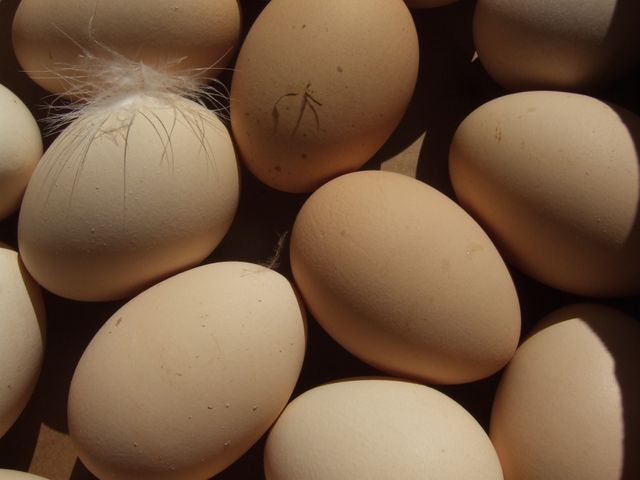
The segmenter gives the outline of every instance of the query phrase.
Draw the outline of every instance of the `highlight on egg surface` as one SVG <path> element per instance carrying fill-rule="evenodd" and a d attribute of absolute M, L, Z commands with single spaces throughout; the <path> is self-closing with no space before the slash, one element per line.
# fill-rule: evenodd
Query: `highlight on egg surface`
<path fill-rule="evenodd" d="M 77 110 L 62 114 L 62 118 L 74 120 L 48 148 L 33 174 L 24 197 L 18 225 L 18 242 L 26 267 L 41 285 L 60 296 L 78 300 L 93 301 L 111 300 L 131 296 L 161 279 L 198 264 L 218 245 L 231 225 L 239 201 L 239 173 L 233 144 L 229 132 L 215 113 L 207 109 L 193 91 L 190 99 L 178 95 L 184 87 L 181 80 L 145 67 L 126 90 L 117 85 L 89 99 Z"/>
<path fill-rule="evenodd" d="M 517 293 L 505 264 L 490 239 L 475 221 L 455 203 L 437 190 L 413 178 L 385 171 L 362 171 L 341 176 L 322 186 L 309 197 L 298 214 L 293 227 L 290 248 L 290 260 L 294 278 L 311 313 L 332 338 L 353 354 L 370 365 L 397 376 L 435 383 L 462 383 L 481 379 L 498 371 L 509 361 L 516 348 L 520 332 L 520 312 Z"/>
<path fill-rule="evenodd" d="M 270 432 L 265 446 L 264 465 L 267 480 L 298 480 L 395 479 L 502 480 L 503 476 L 496 453 L 486 433 L 473 417 L 462 407 L 450 398 L 430 387 L 389 378 L 358 378 L 322 385 L 303 393 L 288 405 Z"/>
<path fill-rule="evenodd" d="M 69 94 L 69 78 L 93 74 L 95 57 L 109 60 L 113 51 L 135 62 L 181 74 L 190 72 L 204 78 L 216 77 L 231 60 L 239 40 L 241 28 L 241 12 L 238 0 L 183 0 L 179 2 L 168 0 L 139 1 L 115 0 L 106 1 L 21 0 L 13 21 L 12 34 L 14 51 L 21 66 L 40 86 L 54 93 Z"/>
<path fill-rule="evenodd" d="M 4 86 L 0 84 L 0 222 L 18 209 L 23 194 L 29 179 L 37 163 L 42 155 L 43 146 L 39 127 L 27 107 L 17 96 Z"/>
<path fill-rule="evenodd" d="M 262 182 L 276 189 L 295 193 L 312 191 L 333 177 L 357 169 L 367 162 L 391 135 L 405 113 L 416 84 L 419 58 L 417 32 L 410 12 L 402 0 L 272 0 L 264 8 L 252 26 L 239 52 L 232 80 L 230 106 L 233 133 L 242 159 L 252 173 Z"/>
<path fill-rule="evenodd" d="M 243 455 L 271 426 L 287 403 L 300 373 L 306 346 L 306 328 L 304 311 L 290 282 L 280 274 L 263 266 L 241 262 L 224 262 L 202 266 L 174 276 L 141 293 L 118 310 L 102 327 L 89 344 L 78 364 L 71 383 L 68 404 L 69 431 L 80 458 L 89 470 L 101 479 L 140 480 L 202 480 L 217 474 Z"/>
<path fill-rule="evenodd" d="M 44 356 L 46 329 L 46 317 L 43 299 L 40 288 L 24 268 L 17 252 L 0 243 L 0 438 L 4 435 L 19 417 L 29 400 L 38 380 Z"/>
<path fill-rule="evenodd" d="M 640 377 L 637 372 L 640 361 L 640 325 L 637 320 L 622 312 L 607 306 L 594 304 L 577 304 L 561 308 L 545 317 L 518 349 L 500 381 L 492 410 L 490 434 L 499 456 L 506 480 L 560 479 L 567 480 L 628 480 L 640 478 Z"/>
<path fill-rule="evenodd" d="M 629 111 L 587 96 L 567 92 L 535 91 L 507 95 L 488 102 L 469 114 L 457 129 L 451 144 L 449 161 L 451 180 L 459 201 L 490 233 L 508 262 L 539 281 L 556 288 L 578 294 L 601 297 L 632 295 L 640 292 L 640 224 L 638 220 L 638 206 L 640 202 L 640 117 Z"/>

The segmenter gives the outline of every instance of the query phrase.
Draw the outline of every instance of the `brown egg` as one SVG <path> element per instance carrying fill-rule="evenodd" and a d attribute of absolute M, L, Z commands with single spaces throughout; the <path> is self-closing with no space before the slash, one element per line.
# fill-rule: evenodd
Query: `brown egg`
<path fill-rule="evenodd" d="M 331 181 L 312 194 L 298 214 L 292 233 L 290 254 L 293 274 L 308 307 L 322 327 L 341 345 L 367 363 L 395 375 L 440 383 L 463 383 L 486 377 L 503 367 L 511 357 L 517 345 L 520 329 L 520 315 L 517 295 L 507 268 L 489 238 L 468 214 L 446 196 L 420 181 L 395 173 L 380 171 L 365 171 L 345 175 Z"/>
<path fill-rule="evenodd" d="M 4 469 L 0 469 L 0 480 L 47 480 L 43 477 L 24 472 L 20 471 L 10 470 Z"/>
<path fill-rule="evenodd" d="M 17 96 L 4 86 L 0 84 L 0 222 L 18 209 L 26 186 L 33 171 L 42 154 L 42 140 L 40 130 L 35 120 L 26 106 Z"/>
<path fill-rule="evenodd" d="M 603 84 L 617 76 L 640 60 L 640 44 L 637 40 L 637 33 L 640 29 L 640 3 L 634 0 L 601 0 L 588 2 L 547 0 L 477 0 L 474 17 L 474 40 L 480 60 L 490 75 L 506 88 L 516 90 L 548 89 L 567 90 L 591 88 Z"/>
<path fill-rule="evenodd" d="M 637 369 L 640 362 L 640 323 L 622 312 L 600 305 L 585 304 L 566 307 L 549 314 L 518 349 L 500 382 L 492 412 L 490 434 L 502 463 L 506 480 L 560 479 L 565 480 L 631 480 L 640 478 L 640 380 Z"/>
<path fill-rule="evenodd" d="M 432 388 L 408 382 L 383 378 L 360 379 L 356 378 L 324 385 L 305 392 L 289 404 L 270 432 L 265 449 L 265 471 L 267 480 L 300 480 L 391 479 L 502 480 L 503 476 L 496 453 L 486 433 L 473 417 L 452 399 Z"/>
<path fill-rule="evenodd" d="M 68 407 L 69 431 L 83 463 L 100 479 L 139 480 L 203 480 L 216 474 L 234 462 L 264 434 L 286 405 L 299 375 L 305 351 L 306 338 L 304 312 L 290 283 L 280 274 L 262 266 L 239 262 L 226 262 L 202 266 L 172 277 L 143 292 L 119 309 L 104 325 L 89 344 L 78 364 L 70 388 Z"/>
<path fill-rule="evenodd" d="M 16 55 L 23 69 L 43 88 L 56 93 L 63 93 L 71 87 L 65 77 L 82 75 L 84 65 L 81 56 L 87 53 L 101 58 L 116 59 L 118 55 L 172 72 L 194 71 L 196 75 L 215 76 L 228 63 L 239 40 L 241 24 L 240 8 L 237 0 L 184 0 L 177 2 L 170 0 L 135 1 L 121 0 L 98 1 L 46 0 L 22 0 L 16 12 L 13 24 L 13 44 Z"/>
<path fill-rule="evenodd" d="M 250 30 L 241 48 L 235 67 L 231 92 L 231 111 L 232 129 L 242 157 L 251 172 L 263 182 L 277 189 L 292 192 L 310 191 L 337 175 L 359 168 L 379 149 L 397 126 L 407 107 L 416 83 L 418 67 L 418 40 L 411 14 L 402 0 L 359 0 L 346 2 L 342 0 L 273 0 L 264 9 Z"/>
<path fill-rule="evenodd" d="M 462 122 L 454 136 L 450 152 L 450 169 L 452 184 L 461 203 L 486 227 L 509 262 L 541 282 L 566 291 L 593 296 L 618 296 L 640 292 L 640 224 L 638 220 L 638 206 L 640 199 L 640 158 L 638 152 L 640 137 L 640 117 L 625 110 L 586 96 L 569 93 L 542 91 L 513 94 L 490 101 L 473 112 Z"/>
<path fill-rule="evenodd" d="M 219 244 L 230 226 L 235 214 L 239 197 L 239 171 L 230 134 L 216 115 L 197 103 L 176 96 L 154 97 L 141 94 L 129 96 L 110 106 L 91 110 L 63 131 L 46 151 L 32 176 L 23 200 L 18 227 L 19 248 L 27 269 L 39 283 L 49 290 L 63 297 L 87 301 L 111 300 L 131 296 L 163 278 L 198 264 Z"/>
<path fill-rule="evenodd" d="M 36 385 L 40 372 L 44 355 L 46 328 L 46 318 L 43 299 L 40 288 L 24 268 L 17 252 L 0 244 L 0 438 L 4 435 L 18 418 L 27 404 Z"/>

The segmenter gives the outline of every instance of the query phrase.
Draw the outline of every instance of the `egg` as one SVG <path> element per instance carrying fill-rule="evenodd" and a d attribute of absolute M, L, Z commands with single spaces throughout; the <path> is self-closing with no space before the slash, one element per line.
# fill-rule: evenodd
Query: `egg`
<path fill-rule="evenodd" d="M 211 253 L 226 233 L 235 215 L 239 198 L 239 173 L 233 145 L 228 131 L 216 115 L 197 103 L 176 96 L 156 97 L 135 93 L 109 106 L 90 110 L 63 131 L 46 152 L 30 180 L 19 217 L 18 236 L 20 250 L 27 269 L 41 285 L 60 296 L 78 300 L 98 301 L 129 297 L 165 277 L 198 264 Z"/>
<path fill-rule="evenodd" d="M 20 471 L 10 470 L 4 469 L 0 469 L 0 480 L 47 480 L 43 477 L 24 472 Z"/>
<path fill-rule="evenodd" d="M 4 86 L 0 84 L 0 220 L 4 219 L 17 209 L 31 174 L 42 154 L 43 146 L 39 128 L 35 120 L 26 106 L 17 96 Z"/>
<path fill-rule="evenodd" d="M 632 0 L 603 0 L 590 2 L 543 0 L 477 0 L 473 22 L 473 36 L 480 61 L 489 74 L 499 83 L 508 89 L 517 90 L 547 89 L 558 90 L 579 90 L 593 88 L 604 85 L 640 61 L 640 44 L 637 40 L 637 33 L 640 28 L 640 4 Z"/>
<path fill-rule="evenodd" d="M 40 289 L 24 268 L 17 252 L 0 244 L 0 333 L 0 396 L 0 438 L 4 435 L 18 418 L 26 405 L 36 385 L 40 372 L 44 354 L 46 328 L 45 309 Z"/>
<path fill-rule="evenodd" d="M 640 292 L 640 231 L 636 209 L 640 200 L 640 178 L 637 142 L 640 137 L 640 117 L 626 110 L 583 95 L 559 92 L 535 91 L 513 94 L 492 100 L 472 112 L 458 128 L 453 138 L 450 151 L 450 171 L 452 183 L 458 199 L 490 233 L 509 262 L 537 280 L 559 289 L 582 295 L 606 297 L 627 295 Z"/>
<path fill-rule="evenodd" d="M 21 66 L 40 86 L 54 93 L 65 93 L 71 86 L 69 77 L 81 77 L 86 73 L 92 74 L 91 66 L 83 64 L 88 56 L 114 60 L 121 56 L 171 72 L 191 72 L 195 75 L 208 77 L 215 76 L 230 62 L 239 39 L 241 27 L 241 11 L 237 0 L 183 0 L 179 2 L 168 0 L 139 1 L 111 0 L 107 2 L 59 0 L 22 0 L 15 14 L 12 33 L 14 51 Z"/>
<path fill-rule="evenodd" d="M 262 266 L 240 262 L 226 262 L 202 266 L 172 277 L 146 290 L 119 309 L 96 334 L 81 357 L 71 383 L 68 405 L 69 432 L 84 464 L 100 479 L 154 480 L 159 479 L 202 480 L 218 473 L 237 459 L 266 432 L 285 406 L 297 380 L 304 356 L 306 337 L 304 312 L 289 281 L 278 273 Z"/>
<path fill-rule="evenodd" d="M 482 428 L 466 410 L 450 398 L 430 387 L 393 379 L 371 378 L 346 380 L 320 386 L 304 393 L 289 404 L 269 434 L 264 453 L 266 480 L 413 479 L 462 479 L 503 480 L 501 468 L 495 451 L 487 435 Z"/>
<path fill-rule="evenodd" d="M 272 0 L 264 9 L 251 28 L 240 50 L 233 75 L 230 100 L 232 128 L 241 156 L 248 168 L 257 178 L 271 187 L 289 192 L 311 191 L 335 176 L 359 168 L 381 147 L 399 123 L 409 103 L 416 83 L 419 57 L 417 33 L 410 13 L 402 0 Z"/>
<path fill-rule="evenodd" d="M 375 367 L 398 376 L 438 383 L 461 383 L 477 380 L 498 371 L 508 362 L 516 348 L 520 331 L 520 314 L 517 294 L 506 266 L 489 238 L 472 218 L 442 193 L 418 180 L 395 173 L 383 171 L 362 171 L 341 176 L 324 185 L 310 196 L 298 214 L 292 231 L 290 257 L 294 278 L 310 311 L 323 328 L 348 351 Z"/>
<path fill-rule="evenodd" d="M 640 359 L 640 324 L 632 317 L 609 307 L 593 304 L 580 304 L 564 307 L 548 315 L 519 348 L 500 382 L 492 411 L 490 433 L 503 467 L 506 480 L 554 479 L 573 480 L 616 480 L 640 478 L 640 376 L 636 373 Z"/>

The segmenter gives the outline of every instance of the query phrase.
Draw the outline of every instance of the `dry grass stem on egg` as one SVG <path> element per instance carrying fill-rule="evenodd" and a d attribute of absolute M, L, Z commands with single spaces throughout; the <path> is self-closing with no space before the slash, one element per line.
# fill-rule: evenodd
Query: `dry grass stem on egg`
<path fill-rule="evenodd" d="M 285 246 L 287 237 L 289 233 L 287 230 L 286 232 L 280 234 L 272 255 L 265 263 L 261 264 L 269 269 L 276 270 L 279 268 L 281 260 L 282 255 L 284 251 Z"/>

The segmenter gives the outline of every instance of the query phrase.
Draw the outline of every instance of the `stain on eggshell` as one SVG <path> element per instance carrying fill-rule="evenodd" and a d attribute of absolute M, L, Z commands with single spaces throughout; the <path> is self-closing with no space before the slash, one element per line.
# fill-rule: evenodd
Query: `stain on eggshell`
<path fill-rule="evenodd" d="M 289 404 L 272 429 L 267 440 L 264 456 L 265 473 L 268 480 L 418 479 L 503 480 L 502 471 L 495 451 L 486 433 L 473 417 L 452 399 L 429 387 L 395 379 L 377 378 L 360 379 L 356 378 L 323 385 L 303 393 Z"/>
<path fill-rule="evenodd" d="M 583 295 L 607 297 L 635 294 L 640 291 L 640 223 L 637 216 L 640 197 L 640 117 L 628 111 L 587 96 L 572 93 L 540 91 L 512 94 L 492 100 L 472 112 L 457 129 L 450 148 L 450 171 L 453 187 L 460 202 L 491 234 L 507 261 L 539 281 L 559 289 Z"/>
<path fill-rule="evenodd" d="M 491 417 L 490 435 L 500 458 L 506 480 L 527 480 L 556 478 L 566 480 L 630 480 L 640 478 L 640 378 L 636 369 L 640 361 L 640 324 L 633 318 L 617 310 L 602 305 L 580 304 L 561 308 L 545 317 L 518 349 L 501 380 L 496 395 Z"/>
<path fill-rule="evenodd" d="M 418 68 L 418 38 L 410 12 L 402 0 L 374 0 L 345 2 L 341 0 L 272 0 L 264 9 L 251 28 L 240 50 L 232 80 L 231 99 L 232 128 L 242 157 L 251 172 L 270 187 L 290 192 L 309 192 L 336 175 L 358 169 L 379 149 L 399 123 L 408 105 L 416 83 Z"/>
<path fill-rule="evenodd" d="M 116 58 L 120 55 L 169 72 L 191 72 L 195 75 L 210 77 L 217 75 L 231 60 L 240 36 L 241 24 L 240 7 L 237 0 L 162 0 L 144 1 L 112 0 L 106 1 L 22 0 L 16 12 L 13 24 L 13 44 L 16 55 L 23 69 L 42 87 L 54 93 L 64 93 L 71 87 L 66 76 L 82 76 L 87 53 L 106 59 Z"/>
<path fill-rule="evenodd" d="M 298 214 L 293 228 L 290 249 L 291 266 L 295 280 L 310 311 L 323 328 L 342 346 L 370 365 L 395 375 L 439 383 L 462 383 L 480 379 L 496 372 L 508 362 L 516 348 L 520 331 L 520 313 L 517 295 L 507 268 L 489 238 L 472 218 L 446 196 L 420 181 L 395 173 L 380 171 L 364 171 L 344 175 L 324 185 L 310 196 Z"/>
<path fill-rule="evenodd" d="M 109 319 L 91 341 L 78 364 L 71 385 L 68 405 L 69 431 L 83 463 L 99 478 L 128 480 L 201 480 L 213 476 L 238 459 L 265 433 L 286 405 L 299 375 L 305 351 L 306 339 L 304 312 L 291 284 L 282 275 L 262 266 L 239 262 L 225 262 L 198 267 L 170 278 L 150 288 L 126 304 Z"/>

